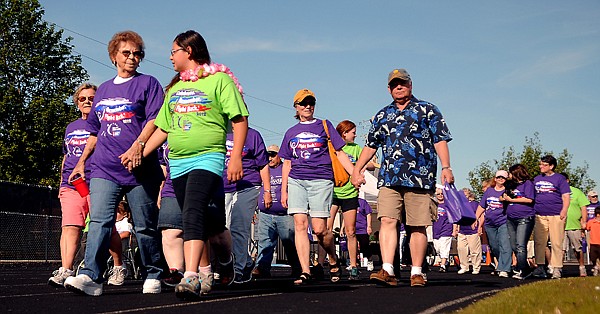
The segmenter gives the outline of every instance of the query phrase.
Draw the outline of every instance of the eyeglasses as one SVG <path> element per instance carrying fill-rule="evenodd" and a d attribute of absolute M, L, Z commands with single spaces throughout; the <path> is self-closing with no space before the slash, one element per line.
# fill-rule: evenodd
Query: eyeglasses
<path fill-rule="evenodd" d="M 145 54 L 144 51 L 134 51 L 125 50 L 121 51 L 121 53 L 125 58 L 129 58 L 131 54 L 134 58 L 139 59 L 143 58 Z"/>
<path fill-rule="evenodd" d="M 589 197 L 591 198 L 598 198 L 598 195 L 593 195 L 591 196 Z"/>
<path fill-rule="evenodd" d="M 547 167 L 551 165 L 549 163 L 541 162 L 540 161 L 539 166 L 542 166 Z"/>
<path fill-rule="evenodd" d="M 437 196 L 443 195 L 443 193 L 435 193 L 436 197 Z"/>
<path fill-rule="evenodd" d="M 501 176 L 497 176 L 496 179 L 502 179 L 506 180 L 508 178 Z"/>
<path fill-rule="evenodd" d="M 181 51 L 185 51 L 185 49 L 183 48 L 180 48 L 176 49 L 170 51 L 171 56 L 173 56 L 176 52 Z"/>
<path fill-rule="evenodd" d="M 269 157 L 273 157 L 277 156 L 278 153 L 273 151 L 268 151 L 267 153 Z"/>
<path fill-rule="evenodd" d="M 81 102 L 87 101 L 86 100 L 86 99 L 93 102 L 94 98 L 94 96 L 90 96 L 84 97 L 86 96 L 80 96 L 79 98 L 78 96 L 78 101 Z"/>

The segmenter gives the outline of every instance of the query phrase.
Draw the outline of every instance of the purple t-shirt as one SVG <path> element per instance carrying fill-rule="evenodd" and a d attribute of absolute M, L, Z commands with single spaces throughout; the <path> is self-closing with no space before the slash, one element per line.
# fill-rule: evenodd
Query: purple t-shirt
<path fill-rule="evenodd" d="M 453 226 L 449 221 L 446 206 L 443 202 L 438 205 L 437 216 L 437 220 L 433 224 L 433 238 L 438 239 L 441 237 L 448 237 L 452 236 Z"/>
<path fill-rule="evenodd" d="M 120 84 L 115 84 L 112 79 L 101 84 L 96 92 L 92 109 L 88 119 L 87 130 L 93 135 L 98 137 L 94 153 L 92 155 L 92 170 L 91 177 L 105 179 L 121 185 L 139 185 L 143 182 L 154 180 L 160 181 L 164 179 L 158 160 L 158 153 L 155 151 L 142 160 L 142 164 L 131 173 L 121 164 L 119 156 L 127 151 L 137 139 L 147 122 L 156 118 L 158 112 L 162 106 L 163 98 L 163 92 L 160 84 L 154 77 L 138 73 L 127 82 Z"/>
<path fill-rule="evenodd" d="M 161 198 L 170 197 L 175 198 L 176 196 L 174 190 L 173 185 L 170 174 L 170 169 L 168 155 L 169 154 L 168 143 L 164 142 L 158 149 L 158 156 L 160 164 L 166 167 L 165 182 L 161 191 Z"/>
<path fill-rule="evenodd" d="M 268 157 L 263 139 L 259 132 L 249 127 L 242 153 L 243 179 L 229 185 L 227 178 L 227 168 L 230 158 L 231 152 L 233 148 L 233 134 L 231 133 L 227 134 L 226 146 L 227 150 L 225 161 L 225 167 L 223 175 L 224 187 L 225 194 L 243 190 L 255 186 L 260 186 L 262 182 L 260 175 L 260 169 L 268 164 Z"/>
<path fill-rule="evenodd" d="M 367 229 L 367 215 L 372 213 L 372 209 L 371 207 L 365 199 L 359 198 L 358 200 L 359 206 L 357 210 L 357 214 L 355 228 L 355 234 L 368 234 Z"/>
<path fill-rule="evenodd" d="M 465 235 L 470 235 L 477 234 L 477 224 L 475 229 L 473 229 L 471 225 L 467 226 L 460 226 L 459 229 L 459 233 Z M 476 213 L 477 208 L 479 204 L 477 201 L 469 201 L 469 203 L 474 214 Z"/>
<path fill-rule="evenodd" d="M 551 176 L 540 174 L 534 178 L 535 193 L 535 203 L 534 208 L 537 215 L 544 216 L 559 216 L 563 206 L 562 195 L 571 193 L 569 185 L 566 179 L 563 175 L 556 173 Z"/>
<path fill-rule="evenodd" d="M 597 203 L 591 203 L 587 206 L 586 211 L 587 209 L 587 219 L 588 221 L 595 218 L 595 208 L 599 207 L 600 206 L 600 202 L 595 202 Z"/>
<path fill-rule="evenodd" d="M 265 190 L 261 189 L 258 201 L 258 207 L 260 211 L 268 214 L 280 216 L 287 215 L 287 209 L 282 206 L 281 201 L 282 170 L 282 164 L 274 168 L 269 166 L 270 177 L 271 193 L 273 203 L 272 201 L 272 206 L 268 209 L 265 208 L 263 200 L 264 200 L 264 191 Z"/>
<path fill-rule="evenodd" d="M 507 206 L 506 213 L 508 218 L 513 219 L 519 219 L 531 217 L 535 216 L 535 211 L 533 205 L 533 203 L 529 204 L 507 202 Z M 526 180 L 515 188 L 513 192 L 516 198 L 527 198 L 533 200 L 535 199 L 535 189 L 533 184 L 530 180 Z"/>
<path fill-rule="evenodd" d="M 74 189 L 74 186 L 68 183 L 68 179 L 81 156 L 90 134 L 86 129 L 87 121 L 80 118 L 70 123 L 66 128 L 63 144 L 63 153 L 65 157 L 61 177 L 62 178 L 60 187 L 65 187 Z M 85 173 L 86 181 L 89 181 L 91 170 L 91 161 L 89 157 L 85 165 Z"/>
<path fill-rule="evenodd" d="M 333 180 L 333 172 L 327 142 L 327 135 L 320 119 L 315 119 L 309 122 L 301 122 L 288 129 L 281 144 L 279 154 L 280 157 L 291 161 L 292 168 L 288 177 L 301 180 L 313 180 L 320 179 Z M 327 122 L 328 128 L 333 146 L 336 150 L 341 149 L 346 143 L 329 120 Z"/>
<path fill-rule="evenodd" d="M 485 218 L 484 225 L 492 227 L 498 227 L 506 223 L 507 219 L 503 204 L 500 199 L 505 190 L 498 191 L 494 188 L 488 188 L 485 192 L 479 204 L 481 207 L 485 209 Z"/>

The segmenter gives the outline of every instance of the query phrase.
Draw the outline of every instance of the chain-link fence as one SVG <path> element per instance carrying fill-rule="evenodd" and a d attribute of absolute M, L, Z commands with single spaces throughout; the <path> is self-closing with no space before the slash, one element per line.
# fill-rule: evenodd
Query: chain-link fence
<path fill-rule="evenodd" d="M 2 236 L 0 236 L 0 262 L 13 262 L 22 261 L 29 262 L 42 261 L 46 262 L 60 260 L 60 250 L 59 245 L 61 230 L 61 217 L 55 216 L 33 214 L 9 212 L 0 212 L 0 230 L 2 230 Z"/>

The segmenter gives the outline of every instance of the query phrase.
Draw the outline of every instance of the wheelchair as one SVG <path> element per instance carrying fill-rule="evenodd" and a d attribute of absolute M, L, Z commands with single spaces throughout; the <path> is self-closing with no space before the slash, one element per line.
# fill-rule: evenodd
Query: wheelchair
<path fill-rule="evenodd" d="M 123 264 L 127 270 L 127 275 L 126 279 L 133 279 L 137 280 L 142 278 L 141 267 L 141 259 L 136 237 L 133 231 L 128 238 L 122 239 L 122 256 Z M 85 249 L 87 241 L 87 231 L 82 235 L 80 247 L 76 255 L 75 268 L 75 275 L 78 275 L 80 270 L 85 267 L 84 262 Z M 107 261 L 107 266 L 105 271 L 103 274 L 104 279 L 108 279 L 110 277 L 114 263 L 112 256 L 111 255 Z"/>

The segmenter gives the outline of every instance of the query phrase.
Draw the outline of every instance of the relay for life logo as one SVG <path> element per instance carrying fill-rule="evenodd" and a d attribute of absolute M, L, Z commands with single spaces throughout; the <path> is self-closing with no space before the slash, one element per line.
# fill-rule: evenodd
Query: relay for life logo
<path fill-rule="evenodd" d="M 319 151 L 325 147 L 326 143 L 326 139 L 324 139 L 320 136 L 311 132 L 302 132 L 290 140 L 290 147 L 295 158 L 309 159 L 313 152 Z"/>

